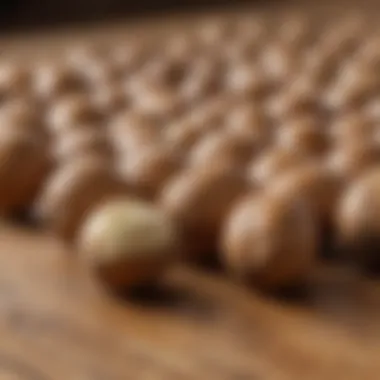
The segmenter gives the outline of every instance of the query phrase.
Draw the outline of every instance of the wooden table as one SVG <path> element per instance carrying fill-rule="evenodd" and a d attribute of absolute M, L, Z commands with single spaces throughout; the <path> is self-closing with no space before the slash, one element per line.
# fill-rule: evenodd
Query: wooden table
<path fill-rule="evenodd" d="M 75 252 L 68 252 L 55 240 L 39 231 L 25 230 L 4 224 L 0 229 L 0 380 L 56 380 L 286 380 L 376 380 L 380 378 L 380 281 L 365 279 L 349 270 L 330 265 L 317 271 L 309 289 L 296 297 L 271 297 L 232 283 L 222 272 L 180 267 L 174 268 L 155 293 L 134 299 L 107 297 L 91 280 L 85 270 L 76 259 Z M 8 55 L 42 54 L 48 51 L 52 54 L 57 47 L 71 40 L 74 32 L 70 30 L 56 34 L 3 37 L 0 45 Z M 88 38 L 112 38 L 128 31 L 133 26 L 115 25 L 79 33 L 83 41 Z"/>
<path fill-rule="evenodd" d="M 13 227 L 2 226 L 0 236 L 0 379 L 23 379 L 38 380 L 57 379 L 104 380 L 129 379 L 196 380 L 313 379 L 376 380 L 380 376 L 380 285 L 341 268 L 321 268 L 307 292 L 296 297 L 270 297 L 234 284 L 217 271 L 177 267 L 169 274 L 155 293 L 130 299 L 109 297 L 97 288 L 75 257 L 75 252 L 66 252 L 56 240 L 35 231 L 20 230 Z"/>

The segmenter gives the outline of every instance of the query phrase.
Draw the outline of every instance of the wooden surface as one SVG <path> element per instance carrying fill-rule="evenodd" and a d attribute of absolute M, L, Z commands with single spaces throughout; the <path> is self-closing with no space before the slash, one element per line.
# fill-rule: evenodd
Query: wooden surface
<path fill-rule="evenodd" d="M 190 268 L 175 268 L 162 283 L 159 291 L 133 300 L 125 298 L 110 298 L 95 286 L 72 252 L 67 252 L 53 239 L 39 232 L 23 230 L 3 225 L 0 229 L 0 380 L 214 380 L 376 380 L 380 378 L 380 281 L 364 279 L 346 269 L 329 267 L 318 270 L 309 289 L 297 297 L 270 297 L 234 284 L 222 273 Z M 55 49 L 72 40 L 73 31 L 68 29 L 59 34 L 18 36 L 1 40 L 2 49 L 9 54 L 35 54 L 54 53 Z M 125 24 L 82 32 L 76 42 L 90 38 L 110 38 L 127 32 Z"/>
<path fill-rule="evenodd" d="M 323 268 L 316 276 L 306 293 L 292 298 L 266 296 L 232 283 L 221 273 L 189 268 L 175 268 L 162 283 L 159 291 L 130 299 L 124 297 L 110 298 L 96 287 L 76 259 L 74 252 L 66 252 L 55 240 L 34 231 L 23 231 L 3 225 L 0 235 L 0 379 L 27 379 L 36 380 L 59 379 L 101 380 L 132 379 L 194 380 L 315 379 L 372 379 L 379 379 L 380 367 L 380 283 L 371 282 L 342 269 Z"/>

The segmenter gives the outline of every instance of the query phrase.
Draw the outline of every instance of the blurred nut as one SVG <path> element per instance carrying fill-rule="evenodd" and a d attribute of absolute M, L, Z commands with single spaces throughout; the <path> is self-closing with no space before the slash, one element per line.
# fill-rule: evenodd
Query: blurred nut
<path fill-rule="evenodd" d="M 78 73 L 68 66 L 62 65 L 41 65 L 36 67 L 33 73 L 33 91 L 37 98 L 45 101 L 50 102 L 62 96 L 73 94 L 84 93 L 86 89 L 84 81 Z"/>
<path fill-rule="evenodd" d="M 43 140 L 31 133 L 26 132 L 26 130 L 14 129 L 1 129 L 0 144 L 0 211 L 5 213 L 23 210 L 32 202 L 50 170 L 51 166 L 46 145 Z"/>
<path fill-rule="evenodd" d="M 89 212 L 98 205 L 108 198 L 129 194 L 129 189 L 123 181 L 116 176 L 110 169 L 104 160 L 97 157 L 89 156 L 84 156 L 61 166 L 52 174 L 45 185 L 36 205 L 36 211 L 38 215 L 48 227 L 65 241 L 71 242 L 75 239 L 79 229 Z"/>
<path fill-rule="evenodd" d="M 270 149 L 265 151 L 259 156 L 252 160 L 247 172 L 248 179 L 252 182 L 257 184 L 266 185 L 272 181 L 276 176 L 307 162 L 307 158 L 298 152 L 275 148 L 277 149 Z"/>
<path fill-rule="evenodd" d="M 90 123 L 95 125 L 102 120 L 102 115 L 89 98 L 81 96 L 67 96 L 54 103 L 48 112 L 47 119 L 48 126 L 54 134 L 61 133 L 68 129 L 70 129 L 72 124 Z"/>
<path fill-rule="evenodd" d="M 290 120 L 279 128 L 276 137 L 277 146 L 281 149 L 293 151 L 293 152 L 307 156 L 321 156 L 328 150 L 328 141 L 324 130 L 316 123 L 316 119 L 311 117 L 298 117 Z"/>
<path fill-rule="evenodd" d="M 380 268 L 379 244 L 380 228 L 380 173 L 378 167 L 363 174 L 346 189 L 338 206 L 336 218 L 338 238 L 338 245 L 344 257 L 349 259 L 361 267 L 374 271 Z"/>
<path fill-rule="evenodd" d="M 226 215 L 236 200 L 247 191 L 247 183 L 240 175 L 233 171 L 224 168 L 218 170 L 214 167 L 208 167 L 183 172 L 169 181 L 167 185 L 164 187 L 160 201 L 161 206 L 171 215 L 181 228 L 184 241 L 183 251 L 188 258 L 202 261 L 211 256 L 214 252 L 222 223 Z"/>
<path fill-rule="evenodd" d="M 141 197 L 154 198 L 168 179 L 176 173 L 181 167 L 182 163 L 178 157 L 173 154 L 163 146 L 158 145 L 151 148 L 136 152 L 130 155 L 119 163 L 119 172 L 121 176 L 136 192 Z"/>
<path fill-rule="evenodd" d="M 339 147 L 329 155 L 327 163 L 329 168 L 341 178 L 346 181 L 350 181 L 358 176 L 363 172 L 378 164 L 380 159 L 380 152 L 379 148 L 376 144 L 359 140 L 343 146 Z"/>
<path fill-rule="evenodd" d="M 235 276 L 246 281 L 267 289 L 276 289 L 294 285 L 305 281 L 314 267 L 316 260 L 318 241 L 318 230 L 312 213 L 302 198 L 281 197 L 280 195 L 262 196 L 255 194 L 246 198 L 234 208 L 224 224 L 221 245 L 222 255 L 226 266 Z"/>
<path fill-rule="evenodd" d="M 30 74 L 28 70 L 15 62 L 0 62 L 0 99 L 7 99 L 11 98 L 15 96 L 26 95 L 29 93 L 30 87 Z"/>

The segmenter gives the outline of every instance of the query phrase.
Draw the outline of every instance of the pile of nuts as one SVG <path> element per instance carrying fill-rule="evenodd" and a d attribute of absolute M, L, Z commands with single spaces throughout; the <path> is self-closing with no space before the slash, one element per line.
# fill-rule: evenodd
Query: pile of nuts
<path fill-rule="evenodd" d="M 86 46 L 69 50 L 52 62 L 0 62 L 0 210 L 5 217 L 26 209 L 65 242 L 73 246 L 98 277 L 111 288 L 130 287 L 154 280 L 178 259 L 202 262 L 210 258 L 219 258 L 232 276 L 267 289 L 276 289 L 305 282 L 327 249 L 361 268 L 380 267 L 380 104 L 380 33 L 359 17 L 343 17 L 322 28 L 312 28 L 306 14 L 285 15 L 274 25 L 264 18 L 247 17 L 236 20 L 226 19 L 195 23 L 191 29 L 167 36 L 126 38 L 119 44 Z"/>

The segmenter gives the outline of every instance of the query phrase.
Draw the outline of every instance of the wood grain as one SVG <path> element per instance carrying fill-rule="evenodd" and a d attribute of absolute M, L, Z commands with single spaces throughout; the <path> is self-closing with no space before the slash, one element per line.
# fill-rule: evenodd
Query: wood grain
<path fill-rule="evenodd" d="M 138 379 L 227 379 L 378 379 L 380 347 L 380 285 L 341 268 L 320 269 L 306 293 L 294 298 L 270 297 L 231 283 L 222 273 L 202 271 L 194 268 L 174 268 L 155 293 L 134 298 L 110 297 L 96 286 L 76 258 L 75 252 L 67 251 L 52 238 L 41 233 L 3 226 L 0 235 L 0 379 L 7 379 Z"/>

